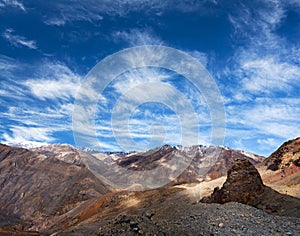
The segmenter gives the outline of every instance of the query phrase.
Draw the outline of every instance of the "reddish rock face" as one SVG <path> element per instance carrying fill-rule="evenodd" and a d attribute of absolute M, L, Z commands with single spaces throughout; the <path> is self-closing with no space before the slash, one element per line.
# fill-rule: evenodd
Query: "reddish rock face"
<path fill-rule="evenodd" d="M 267 167 L 267 169 L 269 169 L 273 171 L 275 171 L 279 169 L 284 169 L 290 166 L 291 165 L 300 166 L 300 137 L 296 138 L 296 139 L 288 141 L 283 144 L 265 160 L 264 163 Z"/>

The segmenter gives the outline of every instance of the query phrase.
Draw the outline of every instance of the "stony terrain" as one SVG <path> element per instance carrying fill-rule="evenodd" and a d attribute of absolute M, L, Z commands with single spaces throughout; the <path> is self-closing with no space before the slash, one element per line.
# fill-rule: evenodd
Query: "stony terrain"
<path fill-rule="evenodd" d="M 231 202 L 223 205 L 215 204 L 209 204 L 187 205 L 186 203 L 184 208 L 173 206 L 174 208 L 169 208 L 156 214 L 146 213 L 139 215 L 124 215 L 120 214 L 113 219 L 109 221 L 107 225 L 100 227 L 97 235 L 295 235 L 299 235 L 300 229 L 300 222 L 298 218 L 292 218 L 270 215 L 258 209 L 242 204 Z M 168 214 L 168 211 L 172 211 L 172 214 Z"/>
<path fill-rule="evenodd" d="M 266 160 L 260 164 L 261 157 L 250 154 L 221 147 L 212 147 L 196 146 L 188 148 L 165 146 L 142 153 L 135 153 L 122 155 L 102 153 L 96 153 L 90 154 L 66 145 L 51 145 L 29 150 L 0 145 L 0 235 L 163 235 L 299 235 L 300 230 L 299 199 L 275 191 L 265 185 L 274 184 L 284 189 L 286 184 L 297 183 L 297 177 L 299 173 L 297 165 L 292 161 L 275 171 L 269 169 Z M 106 175 L 95 176 L 93 171 L 85 164 L 92 164 L 100 160 L 107 166 L 119 165 L 130 169 L 152 168 L 174 157 L 174 153 L 178 157 L 194 159 L 186 172 L 170 185 L 152 190 L 134 191 L 117 189 L 107 185 Z M 214 157 L 214 168 L 207 168 L 208 156 Z M 279 178 L 278 173 L 283 171 L 287 174 Z M 268 176 L 272 176 L 271 181 L 267 184 Z M 209 197 L 213 189 L 218 186 L 213 194 Z M 222 176 L 225 171 L 228 177 Z M 203 169 L 207 173 L 203 177 Z M 262 173 L 262 179 L 258 173 Z M 256 164 L 257 169 L 252 165 Z M 220 204 L 210 202 L 220 202 Z"/>

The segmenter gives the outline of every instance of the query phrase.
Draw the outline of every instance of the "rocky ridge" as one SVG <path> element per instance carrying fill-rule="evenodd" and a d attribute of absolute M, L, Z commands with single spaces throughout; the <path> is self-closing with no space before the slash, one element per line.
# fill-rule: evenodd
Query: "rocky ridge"
<path fill-rule="evenodd" d="M 300 167 L 300 137 L 295 139 L 287 141 L 283 144 L 274 152 L 263 162 L 266 167 L 267 165 L 267 169 L 274 171 L 281 169 L 284 169 L 291 166 L 292 165 L 299 167 Z"/>
<path fill-rule="evenodd" d="M 180 158 L 185 160 L 191 164 L 175 179 L 170 184 L 178 184 L 196 182 L 215 179 L 220 177 L 226 175 L 227 171 L 233 164 L 236 159 L 241 158 L 247 158 L 252 164 L 257 164 L 263 161 L 264 157 L 249 153 L 237 150 L 233 150 L 226 147 L 205 146 L 199 145 L 188 147 L 163 145 L 164 146 L 140 153 L 135 153 L 119 158 L 117 162 L 120 166 L 133 170 L 141 171 L 144 170 L 150 170 L 167 163 L 169 161 L 174 158 Z"/>

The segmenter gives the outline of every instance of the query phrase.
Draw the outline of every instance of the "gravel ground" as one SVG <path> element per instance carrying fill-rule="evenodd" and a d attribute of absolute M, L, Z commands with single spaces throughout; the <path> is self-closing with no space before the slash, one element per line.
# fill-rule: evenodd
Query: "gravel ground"
<path fill-rule="evenodd" d="M 176 202 L 174 205 L 166 208 L 154 209 L 135 215 L 130 215 L 120 214 L 103 226 L 96 235 L 250 235 L 278 235 L 295 236 L 300 235 L 300 219 L 280 216 L 276 215 L 271 215 L 253 207 L 237 203 L 227 203 L 223 205 L 215 204 L 202 204 L 186 205 L 185 210 L 180 207 L 176 208 Z"/>

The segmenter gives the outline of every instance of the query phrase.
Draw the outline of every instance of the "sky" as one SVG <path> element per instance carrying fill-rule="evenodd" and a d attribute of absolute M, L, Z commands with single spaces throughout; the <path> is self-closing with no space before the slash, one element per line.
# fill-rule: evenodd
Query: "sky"
<path fill-rule="evenodd" d="M 36 145 L 51 143 L 67 143 L 77 146 L 87 146 L 104 151 L 122 151 L 144 150 L 165 144 L 175 145 L 184 144 L 222 145 L 267 156 L 277 149 L 283 142 L 300 136 L 300 2 L 296 0 L 261 0 L 257 1 L 213 0 L 105 0 L 73 1 L 0 0 L 0 143 L 28 143 Z M 176 50 L 195 59 L 210 77 L 217 89 L 214 96 L 209 96 L 210 91 L 201 91 L 185 76 L 169 68 L 148 65 L 135 68 L 137 64 L 162 55 L 159 51 L 147 50 L 148 44 Z M 91 73 L 97 64 L 108 58 L 114 58 L 121 52 L 130 52 L 137 46 L 147 51 L 124 59 L 129 67 L 104 85 L 104 77 L 113 72 L 115 68 L 105 71 L 98 70 L 95 79 L 98 84 L 92 84 Z M 224 111 L 225 124 L 222 141 L 214 142 L 214 112 L 210 104 L 220 98 L 222 105 L 218 111 Z M 78 106 L 82 98 L 82 91 L 92 104 Z M 76 123 L 77 116 L 87 122 Z M 199 78 L 199 84 L 206 84 L 203 78 Z"/>

